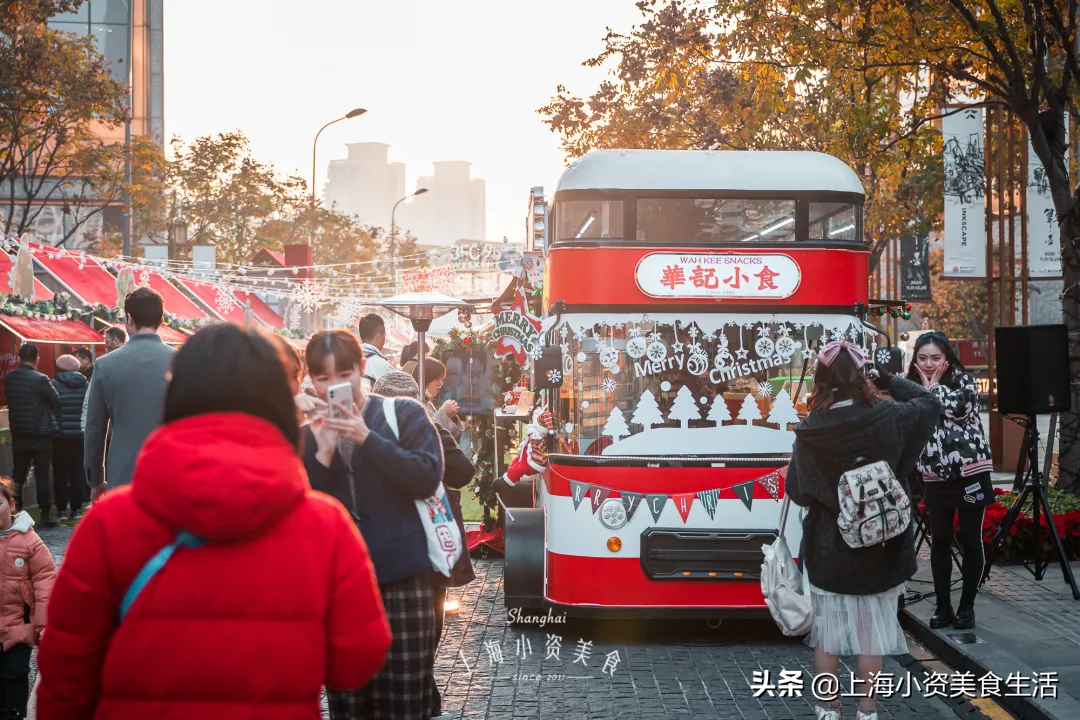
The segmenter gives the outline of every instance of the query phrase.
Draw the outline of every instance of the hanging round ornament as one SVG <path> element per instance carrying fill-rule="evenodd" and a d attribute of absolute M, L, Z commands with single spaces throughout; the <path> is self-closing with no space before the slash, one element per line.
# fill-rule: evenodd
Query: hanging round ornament
<path fill-rule="evenodd" d="M 617 367 L 618 361 L 618 351 L 613 347 L 608 346 L 602 348 L 599 353 L 600 364 L 604 367 L 609 369 L 613 366 Z"/>
<path fill-rule="evenodd" d="M 794 354 L 798 348 L 798 343 L 787 336 L 779 337 L 775 344 L 775 351 L 780 357 L 786 361 L 790 359 Z"/>
<path fill-rule="evenodd" d="M 572 353 L 570 352 L 569 345 L 564 343 L 561 346 L 563 362 L 563 373 L 567 376 L 571 375 L 573 371 L 574 362 Z"/>
<path fill-rule="evenodd" d="M 466 310 L 462 309 L 458 311 L 458 321 L 463 324 L 467 322 L 470 318 L 470 313 Z"/>
<path fill-rule="evenodd" d="M 635 336 L 628 340 L 626 348 L 627 355 L 632 359 L 637 360 L 643 357 L 647 353 L 648 344 L 645 339 L 639 336 Z"/>
<path fill-rule="evenodd" d="M 688 372 L 695 376 L 700 376 L 705 374 L 708 370 L 709 364 L 707 354 L 697 346 L 692 346 L 690 356 L 686 363 L 686 368 Z"/>
<path fill-rule="evenodd" d="M 655 362 L 663 361 L 667 356 L 668 350 L 666 345 L 659 339 L 654 339 L 648 346 L 646 350 L 646 355 L 650 361 Z"/>
<path fill-rule="evenodd" d="M 775 344 L 771 338 L 767 336 L 768 331 L 768 327 L 762 326 L 759 331 L 762 333 L 755 343 L 754 348 L 759 358 L 764 358 L 773 356 L 775 352 Z"/>

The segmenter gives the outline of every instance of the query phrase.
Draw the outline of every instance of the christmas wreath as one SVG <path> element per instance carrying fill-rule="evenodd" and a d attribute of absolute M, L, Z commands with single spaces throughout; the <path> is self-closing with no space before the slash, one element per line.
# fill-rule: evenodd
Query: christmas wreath
<path fill-rule="evenodd" d="M 0 314 L 12 316 L 41 317 L 48 317 L 56 319 L 70 318 L 72 313 L 69 301 L 69 295 L 63 292 L 55 293 L 53 300 L 49 301 L 42 300 L 33 302 L 26 302 L 21 296 L 4 296 L 0 310 Z"/>
<path fill-rule="evenodd" d="M 472 439 L 472 462 L 478 471 L 471 487 L 484 509 L 483 525 L 485 530 L 490 531 L 495 523 L 497 501 L 493 485 L 496 476 L 496 463 L 494 441 L 494 420 L 491 413 L 465 417 L 466 430 Z M 465 332 L 453 328 L 447 337 L 436 340 L 431 352 L 432 356 L 442 361 L 464 351 L 481 352 L 492 359 L 495 345 L 489 333 L 473 331 L 470 317 L 464 312 L 458 317 L 465 325 Z M 518 385 L 522 375 L 522 367 L 511 357 L 495 360 L 489 392 L 497 407 L 502 405 L 504 394 Z M 517 439 L 513 430 L 500 431 L 501 445 L 505 448 L 516 447 Z"/>

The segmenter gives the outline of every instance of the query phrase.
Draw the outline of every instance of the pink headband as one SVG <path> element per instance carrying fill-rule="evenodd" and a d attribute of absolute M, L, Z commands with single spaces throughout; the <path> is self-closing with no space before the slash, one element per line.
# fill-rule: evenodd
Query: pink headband
<path fill-rule="evenodd" d="M 855 364 L 857 368 L 862 368 L 867 362 L 859 346 L 849 341 L 845 340 L 843 341 L 835 341 L 827 343 L 821 350 L 818 355 L 818 361 L 825 366 L 830 366 L 835 359 L 842 351 L 846 351 Z"/>

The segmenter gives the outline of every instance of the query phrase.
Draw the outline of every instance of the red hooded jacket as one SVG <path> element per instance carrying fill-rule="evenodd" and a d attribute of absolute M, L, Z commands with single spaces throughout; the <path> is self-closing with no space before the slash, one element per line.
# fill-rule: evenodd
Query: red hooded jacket
<path fill-rule="evenodd" d="M 275 427 L 252 416 L 231 413 L 204 415 L 168 424 L 149 437 L 138 459 L 132 485 L 110 492 L 88 513 L 73 536 L 55 585 L 38 660 L 42 679 L 38 691 L 38 717 L 166 720 L 174 718 L 319 718 L 320 688 L 351 689 L 363 686 L 383 665 L 391 636 L 367 550 L 354 524 L 338 501 L 311 490 L 299 456 Z M 121 600 L 137 573 L 154 554 L 173 541 L 181 529 L 208 540 L 201 548 L 179 548 L 139 595 L 122 624 L 117 620 Z"/>

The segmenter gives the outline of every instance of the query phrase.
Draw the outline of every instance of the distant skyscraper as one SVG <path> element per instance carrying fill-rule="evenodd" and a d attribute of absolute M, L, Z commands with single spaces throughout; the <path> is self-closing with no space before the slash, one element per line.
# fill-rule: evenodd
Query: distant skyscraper
<path fill-rule="evenodd" d="M 328 180 L 324 187 L 324 199 L 327 204 L 336 204 L 338 209 L 348 214 L 355 214 L 363 222 L 383 227 L 389 230 L 392 206 L 405 194 L 405 166 L 400 163 L 389 163 L 388 158 L 388 144 L 370 142 L 347 144 L 348 154 L 346 159 L 331 160 L 328 171 Z"/>
<path fill-rule="evenodd" d="M 423 177 L 417 180 L 417 188 L 427 188 L 429 192 L 416 200 L 399 208 L 397 220 L 399 226 L 412 232 L 420 242 L 426 245 L 448 246 L 460 240 L 486 240 L 486 185 L 484 180 L 471 178 L 471 163 L 464 161 L 443 161 L 434 163 L 434 174 L 429 177 Z"/>

